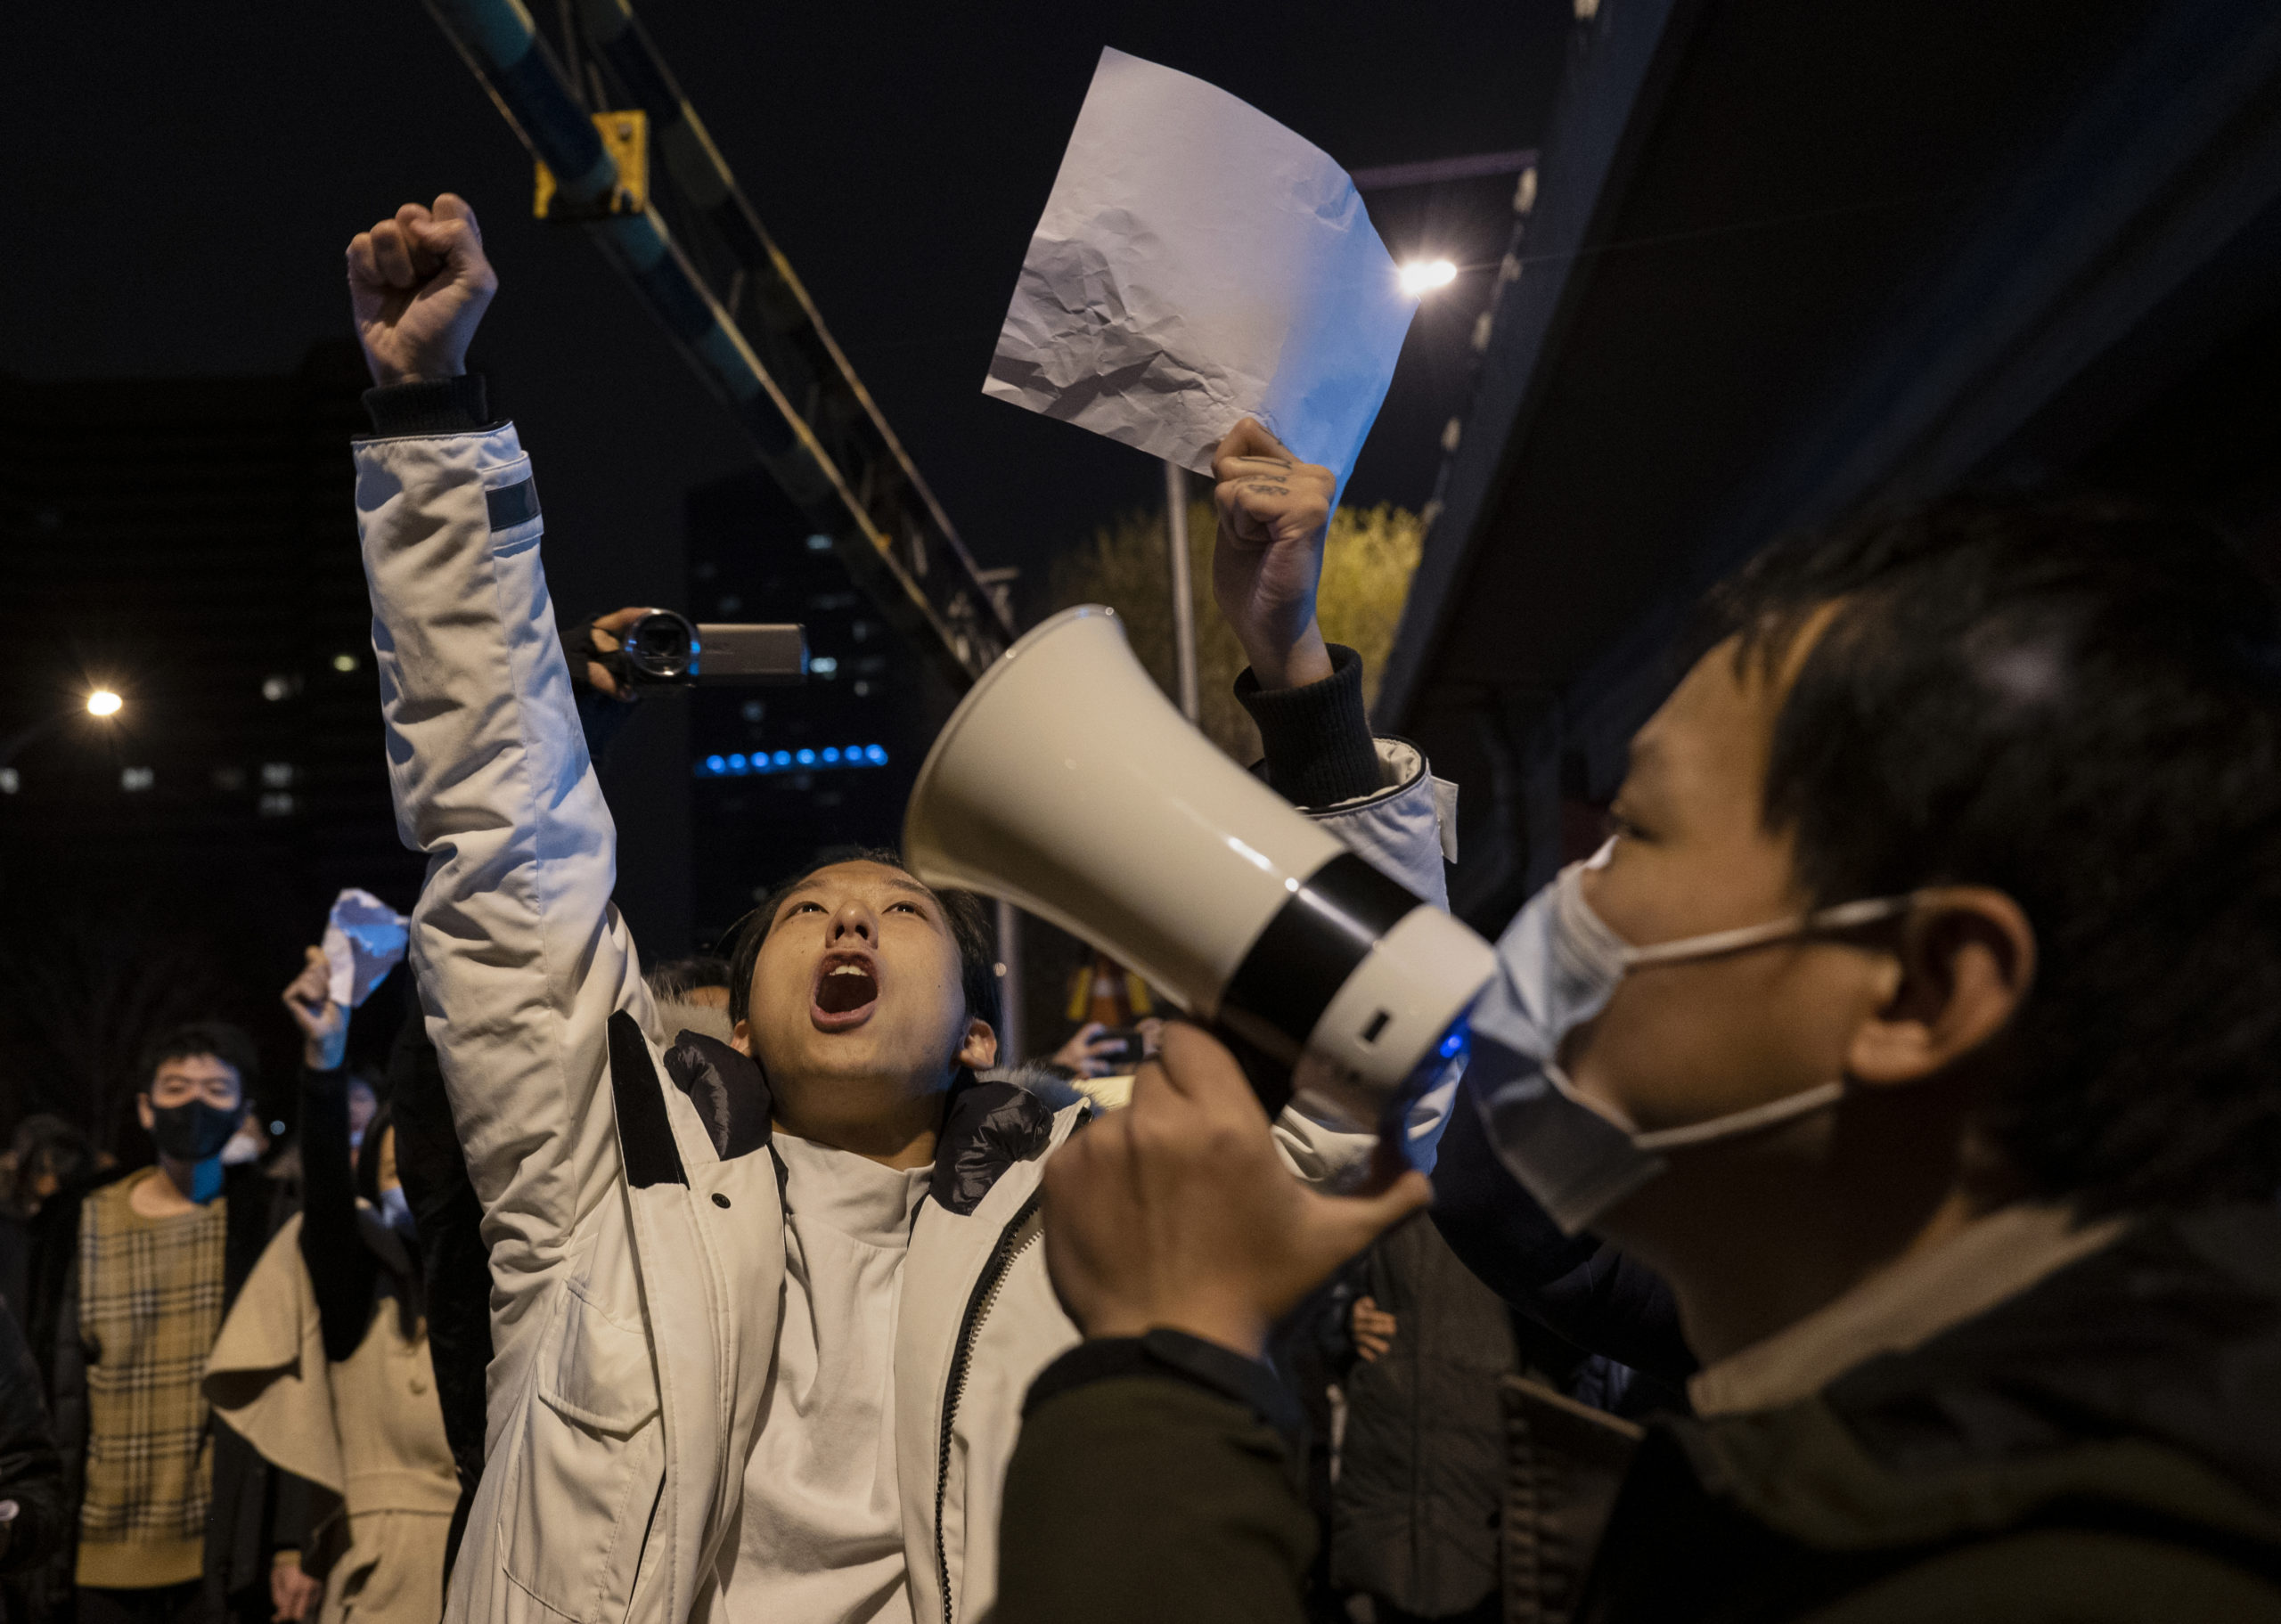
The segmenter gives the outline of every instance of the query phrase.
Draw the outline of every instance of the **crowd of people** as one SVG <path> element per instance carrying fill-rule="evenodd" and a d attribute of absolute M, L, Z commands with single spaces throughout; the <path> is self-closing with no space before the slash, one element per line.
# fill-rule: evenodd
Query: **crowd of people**
<path fill-rule="evenodd" d="M 622 710 L 612 617 L 557 628 L 531 460 L 464 357 L 497 284 L 471 210 L 449 193 L 357 233 L 347 257 L 374 432 L 353 449 L 398 825 L 429 863 L 411 924 L 411 1009 L 382 1078 L 356 1073 L 321 950 L 282 993 L 303 1044 L 298 1144 L 264 1155 L 253 1044 L 218 1021 L 168 1033 L 136 1079 L 153 1163 L 122 1175 L 53 1118 L 21 1125 L 0 1189 L 0 1563 L 12 1618 L 43 1620 L 1121 1621 L 2267 1619 L 2281 1606 L 2281 610 L 2227 539 L 2192 518 L 2094 500 L 1952 502 L 1775 543 L 1706 601 L 1684 678 L 1637 738 L 1606 846 L 1532 898 L 1501 938 L 1463 1073 L 1371 1135 L 1265 1108 L 1235 1057 L 1103 959 L 1072 983 L 1072 1040 L 1048 1065 L 1003 1065 L 994 944 L 979 900 L 921 884 L 890 850 L 838 851 L 794 863 L 714 958 L 647 966 L 611 901 L 617 837 L 593 767 Z M 1369 733 L 1356 656 L 1322 641 L 1312 603 L 1335 480 L 1247 420 L 1219 447 L 1214 596 L 1251 662 L 1239 683 L 1278 794 L 1425 899 L 1444 904 L 1441 787 L 1414 746 Z"/>

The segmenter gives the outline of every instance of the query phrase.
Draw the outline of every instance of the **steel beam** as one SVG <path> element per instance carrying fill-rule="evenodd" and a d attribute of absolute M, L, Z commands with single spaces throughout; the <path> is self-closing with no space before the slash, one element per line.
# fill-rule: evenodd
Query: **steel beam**
<path fill-rule="evenodd" d="M 702 126 L 624 0 L 579 0 L 595 62 L 650 119 L 652 144 L 664 159 L 651 194 L 670 193 L 703 243 L 680 241 L 655 201 L 640 214 L 607 215 L 579 225 L 642 296 L 686 359 L 744 429 L 764 467 L 823 534 L 888 620 L 926 650 L 957 690 L 970 684 L 1012 640 L 1013 624 L 830 334 L 788 263 L 769 240 Z M 608 196 L 617 170 L 593 126 L 588 105 L 519 0 L 426 0 L 427 6 L 536 159 L 553 172 L 560 196 L 572 208 Z M 724 262 L 710 278 L 699 263 L 707 257 Z"/>

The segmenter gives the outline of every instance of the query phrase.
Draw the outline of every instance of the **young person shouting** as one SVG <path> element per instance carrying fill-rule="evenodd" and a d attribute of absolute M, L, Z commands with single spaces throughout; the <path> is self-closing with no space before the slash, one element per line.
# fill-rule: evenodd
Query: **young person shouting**
<path fill-rule="evenodd" d="M 772 895 L 743 933 L 731 969 L 732 1043 L 662 1030 L 612 893 L 614 831 L 583 743 L 537 551 L 542 526 L 530 465 L 511 425 L 490 422 L 463 353 L 496 284 L 471 210 L 450 194 L 359 233 L 348 252 L 352 303 L 378 388 L 368 399 L 380 436 L 357 445 L 358 505 L 400 827 L 431 859 L 411 949 L 491 1250 L 494 1334 L 487 1460 L 451 1582 L 451 1619 L 833 1621 L 980 1619 L 994 1599 L 998 1503 L 1024 1391 L 1078 1334 L 1053 1300 L 1037 1244 L 1040 1173 L 1087 1110 L 976 1078 L 998 1055 L 993 954 L 979 903 L 925 887 L 885 853 L 813 868 Z M 1332 480 L 1247 423 L 1222 447 L 1216 595 L 1253 661 L 1242 688 L 1268 742 L 1271 781 L 1426 895 L 1442 894 L 1435 788 L 1414 749 L 1368 737 L 1354 656 L 1324 645 L 1312 610 Z M 1356 1150 L 1286 1114 L 1292 1160 L 1318 1171 Z"/>

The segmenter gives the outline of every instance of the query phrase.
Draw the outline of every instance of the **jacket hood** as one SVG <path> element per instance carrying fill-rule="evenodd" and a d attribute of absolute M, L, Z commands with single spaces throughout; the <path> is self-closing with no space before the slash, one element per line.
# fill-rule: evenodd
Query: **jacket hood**
<path fill-rule="evenodd" d="M 961 1215 L 970 1214 L 1009 1166 L 1040 1154 L 1050 1141 L 1056 1113 L 1083 1099 L 1064 1078 L 1042 1067 L 1023 1067 L 979 1076 L 962 1070 L 950 1090 L 928 1192 L 939 1204 Z M 773 1100 L 764 1071 L 755 1060 L 704 1032 L 683 1030 L 666 1055 L 666 1073 L 694 1104 L 717 1154 L 724 1160 L 749 1154 L 769 1142 Z"/>
<path fill-rule="evenodd" d="M 1041 1067 L 1026 1066 L 980 1076 L 966 1073 L 953 1087 L 934 1166 L 929 1195 L 944 1207 L 962 1216 L 971 1214 L 1009 1166 L 1040 1155 L 1051 1140 L 1055 1116 L 1061 1108 L 1083 1103 L 1083 1098 L 1062 1075 Z"/>
<path fill-rule="evenodd" d="M 2060 1506 L 2122 1505 L 2281 1552 L 2281 1212 L 2247 1205 L 2140 1220 L 2112 1245 L 1918 1348 L 1868 1361 L 1805 1403 L 1757 1415 L 1675 1425 L 1672 1431 L 1704 1485 L 1808 1545 L 1859 1550 L 2007 1525 Z"/>

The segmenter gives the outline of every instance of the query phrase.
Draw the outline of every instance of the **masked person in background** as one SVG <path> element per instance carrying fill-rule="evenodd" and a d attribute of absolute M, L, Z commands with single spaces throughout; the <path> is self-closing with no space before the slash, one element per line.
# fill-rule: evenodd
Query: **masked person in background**
<path fill-rule="evenodd" d="M 203 1021 L 168 1032 L 148 1056 L 135 1109 L 157 1151 L 157 1163 L 94 1188 L 78 1202 L 69 1261 L 45 1272 L 58 1289 L 34 1307 L 71 1503 L 78 1505 L 76 1548 L 66 1552 L 71 1579 L 45 1586 L 45 1606 L 69 1608 L 61 1597 L 76 1580 L 78 1618 L 84 1621 L 299 1618 L 316 1591 L 298 1565 L 307 1524 L 305 1486 L 272 1471 L 244 1439 L 209 1409 L 200 1380 L 217 1332 L 272 1232 L 273 1189 L 252 1162 L 225 1166 L 223 1154 L 243 1120 L 257 1064 L 251 1041 L 228 1024 Z"/>
<path fill-rule="evenodd" d="M 391 1624 L 432 1624 L 442 1606 L 446 1535 L 460 1491 L 428 1353 L 421 1273 L 385 1105 L 371 1114 L 361 1153 L 352 1164 L 353 1106 L 345 1060 L 349 1010 L 329 998 L 330 967 L 315 947 L 282 1000 L 305 1036 L 301 1081 L 305 1209 L 280 1228 L 229 1315 L 207 1367 L 204 1389 L 215 1408 L 270 1461 L 313 1485 L 311 1530 L 302 1567 L 324 1587 L 308 1618 Z"/>
<path fill-rule="evenodd" d="M 495 283 L 470 211 L 449 195 L 361 233 L 349 250 L 351 296 L 378 388 L 366 398 L 380 437 L 357 445 L 359 512 L 401 828 L 431 858 L 411 952 L 490 1245 L 494 1341 L 488 1457 L 450 1584 L 454 1620 L 979 1620 L 993 1604 L 1000 1485 L 1029 1378 L 1077 1338 L 1048 1288 L 1037 1243 L 1039 1174 L 1088 1109 L 1008 1081 L 978 1081 L 997 1058 L 995 954 L 978 900 L 929 891 L 883 852 L 819 864 L 781 885 L 739 933 L 727 983 L 730 1041 L 665 1028 L 611 895 L 615 836 L 581 733 L 538 556 L 542 524 L 530 462 L 462 360 Z M 1271 782 L 1427 895 L 1443 891 L 1434 786 L 1415 750 L 1368 734 L 1354 656 L 1323 644 L 1312 611 L 1332 481 L 1246 424 L 1222 450 L 1217 592 L 1254 662 L 1242 690 L 1268 743 Z M 1369 1148 L 1288 1115 L 1279 1126 L 1290 1163 L 1325 1174 Z"/>
<path fill-rule="evenodd" d="M 1596 1231 L 1664 1280 L 1695 1359 L 1691 1416 L 1630 1429 L 1547 1401 L 1514 1419 L 1516 1463 L 1556 1440 L 1582 1465 L 1519 1504 L 1506 1616 L 1590 1620 L 2281 1620 L 2281 623 L 2269 586 L 2199 523 L 2097 503 L 1950 507 L 1774 545 L 1713 600 L 1711 646 L 1635 739 L 1609 849 L 1532 901 L 1505 935 L 1466 1081 L 1518 1233 Z M 1040 1378 L 1009 1479 L 999 1622 L 1292 1620 L 1309 1530 L 1285 1486 L 1254 1359 L 1265 1325 L 1382 1214 L 1305 1197 L 1269 1176 L 1264 1126 L 1224 1052 L 1181 1031 L 1125 1112 L 1083 1137 L 1048 1173 L 1048 1261 L 1063 1300 L 1093 1338 L 1190 1332 L 1225 1354 L 1216 1382 L 1116 1366 L 1091 1343 Z M 1121 1537 L 1071 1550 L 1034 1532 L 1053 1506 L 1078 1504 Z M 1436 1177 L 1476 1180 L 1453 1132 Z"/>

